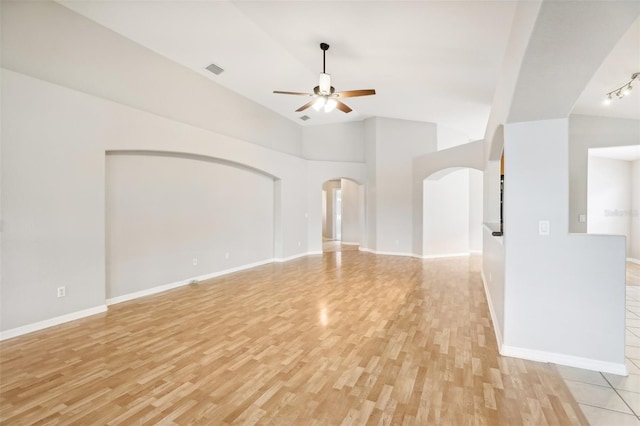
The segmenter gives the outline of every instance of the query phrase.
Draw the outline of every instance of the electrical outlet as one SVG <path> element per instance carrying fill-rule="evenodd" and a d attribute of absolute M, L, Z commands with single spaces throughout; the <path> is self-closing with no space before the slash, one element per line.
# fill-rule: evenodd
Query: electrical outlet
<path fill-rule="evenodd" d="M 57 296 L 58 298 L 65 297 L 66 295 L 66 286 L 62 286 L 57 288 Z"/>
<path fill-rule="evenodd" d="M 198 259 L 197 258 L 193 258 L 192 262 L 193 264 L 193 266 L 197 266 L 198 262 Z"/>
<path fill-rule="evenodd" d="M 302 242 L 298 241 L 298 247 L 301 247 L 301 243 Z"/>
<path fill-rule="evenodd" d="M 228 253 L 227 251 L 225 254 L 225 259 L 229 259 L 230 255 L 229 251 Z"/>
<path fill-rule="evenodd" d="M 586 221 L 586 215 L 584 214 L 579 214 L 579 223 L 585 223 Z"/>

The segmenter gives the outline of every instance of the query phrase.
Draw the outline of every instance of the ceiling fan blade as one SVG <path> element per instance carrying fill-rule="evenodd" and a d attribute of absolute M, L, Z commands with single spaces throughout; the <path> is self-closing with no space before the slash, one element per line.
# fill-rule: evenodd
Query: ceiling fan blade
<path fill-rule="evenodd" d="M 362 90 L 356 90 L 344 91 L 335 93 L 339 99 L 340 98 L 357 97 L 362 96 L 375 95 L 376 93 L 374 89 L 364 89 Z"/>
<path fill-rule="evenodd" d="M 293 95 L 304 96 L 313 96 L 313 94 L 307 93 L 297 92 L 279 91 L 275 91 L 272 93 L 279 94 Z"/>
<path fill-rule="evenodd" d="M 313 104 L 316 100 L 314 99 L 297 109 L 295 112 L 300 112 L 312 106 Z"/>
<path fill-rule="evenodd" d="M 352 111 L 352 109 L 348 106 L 340 101 L 336 100 L 337 104 L 336 103 L 336 108 L 340 110 L 345 113 L 348 113 Z"/>

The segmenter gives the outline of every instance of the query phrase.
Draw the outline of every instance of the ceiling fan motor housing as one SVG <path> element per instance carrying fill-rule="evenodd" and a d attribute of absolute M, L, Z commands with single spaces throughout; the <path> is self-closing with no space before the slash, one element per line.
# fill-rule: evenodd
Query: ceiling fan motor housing
<path fill-rule="evenodd" d="M 329 74 L 322 72 L 324 73 L 320 73 L 319 82 L 319 90 L 321 94 L 325 95 L 329 95 L 331 91 L 331 81 L 330 74 Z"/>

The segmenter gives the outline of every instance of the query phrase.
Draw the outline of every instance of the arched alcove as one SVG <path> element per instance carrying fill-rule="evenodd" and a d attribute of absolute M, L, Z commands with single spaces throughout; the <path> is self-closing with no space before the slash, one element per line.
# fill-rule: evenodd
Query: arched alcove
<path fill-rule="evenodd" d="M 181 153 L 146 151 L 110 151 L 106 157 L 106 293 L 108 301 L 119 301 L 164 285 L 198 279 L 240 267 L 272 261 L 281 242 L 280 215 L 280 181 L 273 175 L 243 164 L 206 156 Z"/>

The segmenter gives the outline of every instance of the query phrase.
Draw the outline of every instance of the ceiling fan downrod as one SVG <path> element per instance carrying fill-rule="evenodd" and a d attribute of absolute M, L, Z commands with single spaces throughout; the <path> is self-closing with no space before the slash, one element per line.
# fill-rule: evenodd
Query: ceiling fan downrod
<path fill-rule="evenodd" d="M 330 46 L 326 43 L 322 42 L 324 43 L 320 43 L 320 47 L 323 51 L 323 73 L 326 73 L 325 69 L 326 61 L 326 52 L 329 48 Z"/>

